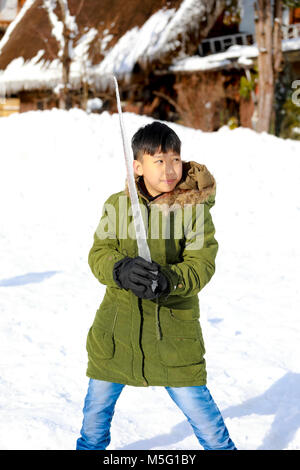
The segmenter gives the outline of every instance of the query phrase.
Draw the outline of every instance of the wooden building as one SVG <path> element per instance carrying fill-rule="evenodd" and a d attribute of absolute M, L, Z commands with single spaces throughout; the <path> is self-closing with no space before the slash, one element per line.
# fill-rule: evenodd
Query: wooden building
<path fill-rule="evenodd" d="M 27 0 L 16 19 L 11 24 L 9 34 L 5 34 L 0 43 L 0 96 L 5 94 L 6 99 L 20 99 L 20 112 L 35 109 L 49 109 L 60 106 L 61 89 L 67 93 L 66 108 L 73 106 L 85 108 L 88 100 L 97 97 L 101 99 L 102 107 L 98 111 L 117 111 L 111 75 L 117 75 L 124 110 L 151 116 L 157 119 L 168 120 L 208 131 L 216 130 L 231 119 L 235 119 L 239 125 L 250 127 L 253 110 L 253 99 L 241 96 L 240 89 L 242 77 L 250 78 L 254 75 L 257 56 L 254 31 L 253 0 L 244 0 L 243 17 L 238 10 L 229 9 L 227 0 L 212 0 L 206 3 L 199 0 L 149 0 L 142 2 L 135 0 L 122 1 L 100 0 L 69 0 L 66 21 L 57 1 L 55 10 L 49 12 L 43 0 Z M 292 63 L 293 73 L 298 74 L 299 58 L 299 40 L 298 8 L 291 12 L 285 11 L 285 54 Z"/>

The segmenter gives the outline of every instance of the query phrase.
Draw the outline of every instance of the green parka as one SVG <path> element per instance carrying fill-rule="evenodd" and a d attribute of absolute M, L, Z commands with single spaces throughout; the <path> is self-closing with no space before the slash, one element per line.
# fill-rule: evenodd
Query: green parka
<path fill-rule="evenodd" d="M 94 242 L 88 257 L 89 266 L 99 282 L 107 286 L 105 294 L 88 334 L 87 341 L 88 363 L 87 376 L 91 378 L 136 386 L 189 386 L 206 384 L 205 348 L 199 319 L 200 315 L 198 294 L 209 281 L 215 272 L 215 260 L 218 249 L 218 243 L 214 237 L 215 230 L 210 211 L 215 202 L 216 183 L 214 178 L 205 166 L 193 161 L 187 162 L 183 161 L 183 177 L 173 190 L 150 200 L 143 190 L 143 178 L 136 175 L 135 180 L 147 234 L 147 238 L 152 260 L 160 264 L 162 271 L 167 277 L 170 287 L 170 294 L 153 300 L 140 299 L 129 290 L 119 289 L 113 278 L 113 268 L 115 263 L 126 256 L 135 257 L 139 255 L 136 240 L 127 180 L 123 191 L 111 195 L 104 205 L 101 219 L 94 235 Z"/>

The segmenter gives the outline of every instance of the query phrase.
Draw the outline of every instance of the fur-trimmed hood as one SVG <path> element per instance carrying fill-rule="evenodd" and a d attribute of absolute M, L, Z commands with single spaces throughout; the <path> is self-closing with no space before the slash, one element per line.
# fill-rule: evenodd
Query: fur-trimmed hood
<path fill-rule="evenodd" d="M 211 206 L 213 205 L 216 192 L 216 182 L 214 177 L 208 170 L 205 165 L 192 161 L 182 161 L 183 166 L 182 171 L 182 178 L 171 192 L 166 192 L 149 202 L 148 204 L 168 205 L 170 211 L 173 206 L 179 205 L 183 208 L 185 204 L 190 204 L 195 205 L 198 203 L 208 202 Z M 138 195 L 145 198 L 141 191 L 139 180 L 140 176 L 135 174 L 135 179 Z M 125 194 L 129 196 L 128 182 L 126 177 L 125 186 Z"/>

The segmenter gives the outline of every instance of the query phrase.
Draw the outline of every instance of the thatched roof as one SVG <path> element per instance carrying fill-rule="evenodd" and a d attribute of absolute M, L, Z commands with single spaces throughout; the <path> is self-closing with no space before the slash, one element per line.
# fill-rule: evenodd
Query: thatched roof
<path fill-rule="evenodd" d="M 166 68 L 176 60 L 195 54 L 199 43 L 206 36 L 225 6 L 226 0 L 148 0 L 144 2 L 137 0 L 68 0 L 69 13 L 68 20 L 73 35 L 71 72 L 70 79 L 72 88 L 78 88 L 84 77 L 93 82 L 98 90 L 107 87 L 107 78 L 113 73 L 122 79 L 129 79 L 136 70 L 146 71 L 152 68 Z M 61 10 L 56 0 L 27 0 L 16 19 L 10 25 L 0 43 L 0 83 L 5 85 L 7 94 L 16 93 L 22 90 L 51 89 L 61 82 L 62 67 L 59 55 L 61 47 Z M 48 15 L 51 11 L 52 19 Z"/>

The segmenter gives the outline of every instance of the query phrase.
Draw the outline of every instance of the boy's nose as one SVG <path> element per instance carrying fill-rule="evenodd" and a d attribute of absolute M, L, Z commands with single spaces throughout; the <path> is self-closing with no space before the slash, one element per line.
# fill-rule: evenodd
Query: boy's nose
<path fill-rule="evenodd" d="M 173 180 L 174 178 L 174 181 L 177 177 L 176 174 L 167 174 L 165 178 L 167 180 Z"/>
<path fill-rule="evenodd" d="M 175 179 L 177 177 L 176 173 L 172 167 L 167 167 L 165 171 L 166 179 Z"/>

